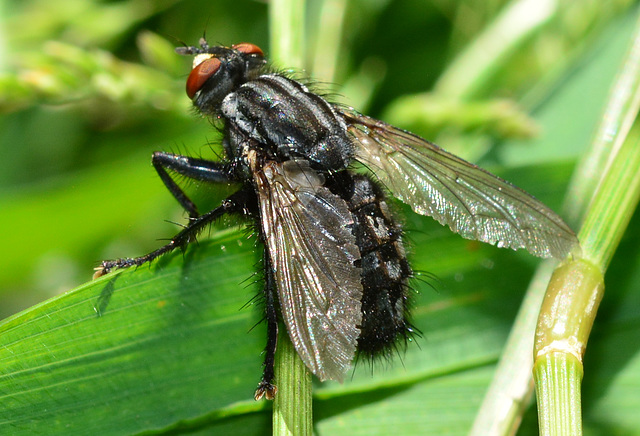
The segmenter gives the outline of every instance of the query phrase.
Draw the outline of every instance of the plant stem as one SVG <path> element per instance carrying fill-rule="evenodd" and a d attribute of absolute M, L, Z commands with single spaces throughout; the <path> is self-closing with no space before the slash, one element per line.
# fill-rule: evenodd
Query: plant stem
<path fill-rule="evenodd" d="M 536 384 L 540 431 L 542 435 L 582 435 L 581 401 L 582 359 L 599 304 L 604 294 L 604 274 L 640 199 L 640 127 L 637 122 L 633 126 L 620 129 L 615 136 L 606 140 L 597 136 L 591 151 L 596 156 L 602 156 L 597 161 L 605 163 L 599 183 L 589 182 L 588 185 L 597 190 L 591 199 L 579 236 L 582 246 L 582 254 L 578 254 L 556 269 L 548 287 L 538 321 L 534 351 L 534 377 Z M 612 94 L 608 108 L 617 105 L 621 108 L 613 125 L 623 125 L 636 118 L 638 113 L 637 90 L 628 88 L 631 83 L 637 85 L 640 78 L 640 20 L 637 25 L 633 44 Z M 582 165 L 580 169 L 587 170 L 591 165 Z M 600 135 L 607 135 L 606 131 L 600 130 Z M 589 174 L 583 176 L 589 180 Z M 623 94 L 623 99 L 616 101 Z"/>
<path fill-rule="evenodd" d="M 274 402 L 273 435 L 312 435 L 313 431 L 312 410 L 312 391 L 311 374 L 296 352 L 285 329 L 280 329 L 278 352 L 276 356 L 276 372 L 278 391 Z"/>
<path fill-rule="evenodd" d="M 557 269 L 550 282 L 539 317 L 534 350 L 535 365 L 533 369 L 536 387 L 541 434 L 581 434 L 581 407 L 580 396 L 582 373 L 582 357 L 604 288 L 602 277 L 635 208 L 640 194 L 640 148 L 636 142 L 639 133 L 631 131 L 630 125 L 636 118 L 640 104 L 640 22 L 636 27 L 633 43 L 610 95 L 601 124 L 585 157 L 576 170 L 568 191 L 565 212 L 570 224 L 577 225 L 584 217 L 584 224 L 579 234 L 583 254 L 578 253 Z M 550 275 L 541 271 L 549 268 L 548 264 L 542 264 L 528 291 L 494 378 L 473 426 L 472 435 L 495 435 L 512 434 L 518 426 L 520 417 L 530 393 L 529 375 L 532 367 L 531 348 L 524 346 L 531 343 L 531 313 L 540 309 L 543 277 Z"/>
<path fill-rule="evenodd" d="M 301 69 L 305 67 L 304 57 L 306 45 L 305 17 L 306 3 L 304 0 L 274 0 L 270 2 L 269 15 L 270 37 L 271 52 L 270 57 L 279 67 Z"/>
<path fill-rule="evenodd" d="M 291 435 L 311 435 L 313 426 L 312 403 L 312 390 L 311 375 L 299 357 L 288 336 L 286 328 L 281 327 L 278 342 L 278 349 L 276 355 L 275 373 L 278 390 L 273 408 L 273 434 L 278 436 Z M 305 15 L 306 5 L 304 0 L 275 0 L 270 3 L 271 59 L 280 67 L 304 68 L 305 41 Z"/>

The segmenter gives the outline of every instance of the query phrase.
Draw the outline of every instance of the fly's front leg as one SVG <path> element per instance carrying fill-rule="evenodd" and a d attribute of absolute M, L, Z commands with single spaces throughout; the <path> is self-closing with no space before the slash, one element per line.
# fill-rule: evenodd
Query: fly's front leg
<path fill-rule="evenodd" d="M 267 344 L 265 350 L 264 366 L 262 379 L 259 384 L 254 396 L 255 400 L 259 400 L 263 397 L 269 400 L 273 400 L 277 392 L 277 388 L 273 383 L 274 376 L 275 356 L 277 345 L 278 329 L 276 303 L 276 292 L 277 292 L 274 274 L 269 257 L 269 254 L 265 246 L 264 255 L 265 291 L 265 319 L 267 323 Z"/>
<path fill-rule="evenodd" d="M 188 178 L 200 181 L 216 183 L 225 183 L 233 181 L 233 177 L 230 173 L 229 168 L 222 163 L 168 153 L 162 152 L 155 152 L 152 157 L 152 163 L 158 174 L 166 187 L 188 213 L 191 218 L 195 218 L 200 216 L 197 207 L 172 178 L 167 170 L 170 170 Z"/>
<path fill-rule="evenodd" d="M 192 219 L 186 227 L 173 238 L 170 242 L 154 251 L 143 256 L 135 258 L 125 258 L 113 260 L 103 261 L 94 274 L 94 278 L 100 277 L 115 269 L 126 268 L 133 266 L 139 266 L 152 261 L 162 255 L 172 251 L 177 248 L 185 247 L 189 243 L 194 241 L 198 233 L 218 218 L 228 213 L 245 213 L 250 206 L 252 191 L 248 189 L 243 189 L 233 194 L 223 201 L 220 206 L 196 218 Z"/>

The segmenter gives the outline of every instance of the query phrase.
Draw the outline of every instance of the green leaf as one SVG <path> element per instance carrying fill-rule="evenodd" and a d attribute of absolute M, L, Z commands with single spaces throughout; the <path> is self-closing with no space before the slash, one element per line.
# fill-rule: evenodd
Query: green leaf
<path fill-rule="evenodd" d="M 0 360 L 3 398 L 2 431 L 25 435 L 46 428 L 48 434 L 71 433 L 129 434 L 172 426 L 179 422 L 189 422 L 210 415 L 206 420 L 264 409 L 267 404 L 252 401 L 251 392 L 258 380 L 264 330 L 261 325 L 248 334 L 261 315 L 251 307 L 243 307 L 256 293 L 251 274 L 256 258 L 252 249 L 254 243 L 234 232 L 188 251 L 183 257 L 180 253 L 171 254 L 150 267 L 117 272 L 36 306 L 3 322 L 0 332 L 3 343 Z"/>

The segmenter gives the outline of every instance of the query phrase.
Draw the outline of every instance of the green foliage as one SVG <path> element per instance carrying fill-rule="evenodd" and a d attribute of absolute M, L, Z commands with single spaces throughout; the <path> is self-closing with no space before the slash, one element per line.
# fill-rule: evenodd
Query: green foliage
<path fill-rule="evenodd" d="M 16 1 L 3 19 L 0 37 L 0 148 L 0 216 L 4 245 L 0 275 L 0 328 L 0 432 L 15 434 L 124 434 L 159 432 L 219 434 L 264 434 L 270 430 L 270 404 L 251 400 L 259 375 L 265 335 L 256 303 L 243 308 L 258 292 L 259 249 L 243 231 L 226 230 L 223 222 L 184 253 L 170 255 L 149 267 L 120 272 L 60 294 L 88 280 L 99 259 L 145 254 L 179 229 L 162 221 L 184 222 L 185 217 L 148 164 L 152 150 L 172 150 L 214 157 L 218 136 L 205 121 L 193 115 L 183 88 L 190 60 L 171 55 L 172 36 L 193 45 L 206 29 L 209 40 L 227 44 L 249 40 L 268 50 L 267 4 L 249 1 L 192 2 Z M 499 28 L 501 5 L 484 2 L 353 2 L 340 11 L 340 2 L 309 2 L 306 64 L 317 70 L 338 96 L 331 97 L 423 135 L 454 152 L 489 167 L 558 210 L 574 163 L 587 145 L 633 29 L 637 11 L 627 3 L 576 2 L 581 8 L 558 7 L 529 31 L 481 47 L 482 36 Z M 358 361 L 353 377 L 343 385 L 328 383 L 315 385 L 314 421 L 318 434 L 467 434 L 537 260 L 525 255 L 465 241 L 436 224 L 399 206 L 405 215 L 414 268 L 426 273 L 414 280 L 415 325 L 424 333 L 400 356 L 373 365 Z M 640 434 L 636 388 L 640 382 L 638 292 L 638 222 L 634 218 L 606 276 L 607 291 L 586 354 L 584 388 L 585 435 Z M 198 200 L 212 205 L 225 196 L 225 190 L 191 186 Z M 535 409 L 528 410 L 519 434 L 536 434 Z M 474 65 L 474 47 L 490 57 Z M 325 4 L 339 9 L 323 14 Z"/>

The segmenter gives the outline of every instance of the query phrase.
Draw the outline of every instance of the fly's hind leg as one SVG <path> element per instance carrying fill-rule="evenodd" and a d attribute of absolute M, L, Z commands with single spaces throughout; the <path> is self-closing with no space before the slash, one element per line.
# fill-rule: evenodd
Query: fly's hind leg
<path fill-rule="evenodd" d="M 167 188 L 189 214 L 191 219 L 188 225 L 167 244 L 148 254 L 135 258 L 125 258 L 113 260 L 103 261 L 94 274 L 94 278 L 104 275 L 114 269 L 139 266 L 152 261 L 158 257 L 177 248 L 185 247 L 188 243 L 192 242 L 200 231 L 216 219 L 227 213 L 241 212 L 247 209 L 248 191 L 244 190 L 239 191 L 223 201 L 222 205 L 204 215 L 200 215 L 196 206 L 172 178 L 168 171 L 172 171 L 185 177 L 196 180 L 213 183 L 230 182 L 234 180 L 233 174 L 229 171 L 229 167 L 223 163 L 162 152 L 155 152 L 152 157 L 152 163 L 159 176 Z"/>
<path fill-rule="evenodd" d="M 127 268 L 133 266 L 139 266 L 152 261 L 162 255 L 175 249 L 184 247 L 195 240 L 198 233 L 200 232 L 215 220 L 228 213 L 246 213 L 251 192 L 250 190 L 244 189 L 233 194 L 223 201 L 220 206 L 196 218 L 191 219 L 188 225 L 165 245 L 148 254 L 134 258 L 125 258 L 103 261 L 94 274 L 94 278 L 100 277 L 115 269 Z"/>
<path fill-rule="evenodd" d="M 254 397 L 256 401 L 264 397 L 269 400 L 273 400 L 277 392 L 277 387 L 273 383 L 275 375 L 274 369 L 275 363 L 275 354 L 277 346 L 278 328 L 276 302 L 276 286 L 274 274 L 266 247 L 264 252 L 265 294 L 265 318 L 267 325 L 267 344 L 265 350 L 265 355 L 263 373 L 262 378 L 255 393 Z"/>

